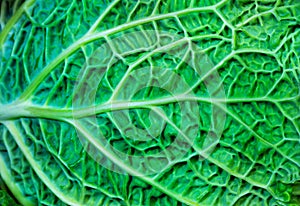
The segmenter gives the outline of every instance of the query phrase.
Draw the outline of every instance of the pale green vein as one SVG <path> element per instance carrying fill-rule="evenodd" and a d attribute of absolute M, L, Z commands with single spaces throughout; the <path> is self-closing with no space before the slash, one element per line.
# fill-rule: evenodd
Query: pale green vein
<path fill-rule="evenodd" d="M 114 0 L 105 10 L 99 17 L 91 27 L 87 33 L 87 35 L 93 33 L 99 25 L 102 22 L 105 17 L 112 9 L 116 4 L 120 2 L 120 0 Z"/>
<path fill-rule="evenodd" d="M 195 144 L 192 142 L 190 142 L 190 138 L 183 132 L 164 114 L 155 108 L 153 107 L 150 108 L 159 115 L 167 122 L 177 131 L 180 133 L 195 150 L 198 154 L 205 157 L 206 159 L 224 170 L 229 174 L 240 179 L 242 179 L 251 184 L 252 185 L 268 190 L 268 189 L 265 185 L 255 181 L 247 177 L 232 170 L 221 162 L 215 159 L 206 153 L 206 151 L 210 149 L 210 148 L 204 150 L 200 148 Z"/>
<path fill-rule="evenodd" d="M 16 185 L 14 180 L 12 176 L 11 175 L 11 171 L 7 168 L 7 164 L 3 159 L 2 155 L 0 155 L 0 168 L 1 166 L 0 173 L 1 177 L 9 189 L 17 200 L 24 205 L 29 206 L 33 206 L 36 204 L 25 197 L 24 197 L 22 192 L 20 188 Z"/>
<path fill-rule="evenodd" d="M 35 1 L 36 0 L 28 0 L 21 6 L 13 16 L 8 22 L 0 34 L 0 45 L 2 48 L 3 50 L 3 45 L 6 38 L 8 34 L 12 29 L 13 27 L 23 14 L 25 10 L 32 5 Z"/>
<path fill-rule="evenodd" d="M 131 175 L 135 176 L 148 184 L 153 186 L 167 195 L 183 203 L 190 205 L 199 205 L 198 203 L 181 195 L 173 192 L 167 188 L 163 186 L 157 182 L 155 182 L 152 178 L 145 176 L 138 171 L 137 171 L 133 168 L 125 164 L 123 160 L 118 158 L 117 156 L 106 149 L 104 145 L 95 140 L 95 138 L 91 135 L 89 131 L 82 126 L 79 122 L 75 121 L 69 121 L 69 123 L 76 127 L 79 132 L 84 135 L 85 138 L 93 145 L 104 155 L 108 158 L 115 164 L 117 165 Z"/>
<path fill-rule="evenodd" d="M 263 143 L 275 150 L 277 152 L 285 158 L 299 167 L 300 167 L 300 163 L 293 159 L 289 157 L 280 150 L 274 145 L 262 137 L 257 133 L 249 126 L 244 122 L 236 115 L 220 104 L 216 103 L 215 105 L 222 109 L 224 111 L 228 114 L 234 119 L 242 125 L 257 138 Z"/>
<path fill-rule="evenodd" d="M 65 192 L 61 191 L 53 181 L 53 179 L 51 179 L 44 173 L 43 169 L 40 164 L 39 166 L 32 155 L 32 153 L 28 147 L 25 144 L 22 139 L 23 139 L 19 130 L 13 121 L 5 121 L 4 124 L 14 138 L 18 146 L 21 150 L 23 154 L 32 168 L 43 183 L 59 198 L 64 202 L 70 205 L 82 205 L 82 202 L 78 202 L 75 198 L 68 195 Z"/>
<path fill-rule="evenodd" d="M 102 38 L 130 28 L 140 25 L 155 21 L 173 17 L 194 12 L 209 11 L 215 11 L 217 5 L 212 6 L 197 8 L 191 8 L 175 12 L 153 16 L 130 22 L 124 24 L 108 30 L 96 33 L 87 33 L 82 37 L 71 45 L 65 50 L 61 53 L 49 64 L 45 67 L 27 87 L 19 98 L 19 101 L 23 101 L 28 100 L 34 91 L 42 82 L 55 68 L 59 64 L 85 44 Z M 96 24 L 100 23 L 96 21 Z"/>
<path fill-rule="evenodd" d="M 21 117 L 42 118 L 60 120 L 86 117 L 91 115 L 95 115 L 107 112 L 112 111 L 127 109 L 135 109 L 152 106 L 159 106 L 177 102 L 192 101 L 202 102 L 214 104 L 217 103 L 240 103 L 263 102 L 268 102 L 275 103 L 287 101 L 296 100 L 297 96 L 288 98 L 276 99 L 269 98 L 265 97 L 251 98 L 218 98 L 200 97 L 185 95 L 177 95 L 179 96 L 164 97 L 164 98 L 149 100 L 138 100 L 132 101 L 128 100 L 118 101 L 113 101 L 93 106 L 89 105 L 85 107 L 81 108 L 58 108 L 47 106 L 36 105 L 29 102 L 26 102 L 18 104 L 4 105 L 0 105 L 0 121 L 16 119 Z"/>
<path fill-rule="evenodd" d="M 44 124 L 43 126 L 43 121 L 41 120 L 39 120 L 40 127 L 41 129 L 41 133 L 45 143 L 45 145 L 48 150 L 51 154 L 52 155 L 65 167 L 69 169 L 70 169 L 68 164 L 60 157 L 58 153 L 54 151 L 50 148 L 49 141 L 47 141 L 45 128 L 46 128 Z M 95 185 L 89 183 L 84 180 L 79 174 L 75 173 L 72 174 L 78 179 L 78 180 L 82 182 L 83 185 L 94 189 L 101 192 L 102 193 L 108 197 L 113 198 L 115 198 L 124 201 L 124 200 L 121 196 L 117 196 L 113 194 L 108 191 L 107 191 L 100 187 L 98 187 Z"/>

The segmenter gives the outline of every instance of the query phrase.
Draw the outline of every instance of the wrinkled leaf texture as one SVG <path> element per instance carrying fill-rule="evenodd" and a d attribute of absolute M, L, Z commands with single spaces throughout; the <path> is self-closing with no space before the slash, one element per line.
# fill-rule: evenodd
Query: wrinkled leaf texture
<path fill-rule="evenodd" d="M 60 0 L 31 0 L 27 1 L 1 1 L 0 62 L 1 66 L 0 81 L 0 155 L 1 178 L 14 197 L 23 205 L 300 205 L 300 106 L 299 90 L 300 68 L 300 6 L 298 0 L 264 0 L 260 1 L 240 0 L 205 0 L 201 1 L 145 0 L 136 1 L 116 0 Z M 135 50 L 108 67 L 97 89 L 95 104 L 100 109 L 96 111 L 97 124 L 111 145 L 130 155 L 136 154 L 146 156 L 163 150 L 172 143 L 180 125 L 181 114 L 177 102 L 159 101 L 164 98 L 171 97 L 170 93 L 153 88 L 143 90 L 134 96 L 137 102 L 146 103 L 141 108 L 137 105 L 130 108 L 129 120 L 132 127 L 148 128 L 150 121 L 148 117 L 149 111 L 157 109 L 165 112 L 166 127 L 154 140 L 143 142 L 128 138 L 120 130 L 110 111 L 101 109 L 117 91 L 123 78 L 128 78 L 135 69 L 151 65 L 170 69 L 182 78 L 195 95 L 199 111 L 199 126 L 194 143 L 185 156 L 163 169 L 158 175 L 135 176 L 135 170 L 127 170 L 119 159 L 115 166 L 125 170 L 125 174 L 114 172 L 95 161 L 86 150 L 78 137 L 73 112 L 74 91 L 80 71 L 98 48 L 116 38 L 131 32 L 142 32 L 147 30 L 164 31 L 183 38 L 176 47 L 173 40 L 156 39 L 156 47 L 140 51 Z M 177 57 L 192 52 L 189 43 L 193 44 L 209 57 L 214 66 L 210 69 L 218 72 L 226 97 L 210 101 L 205 82 L 209 75 L 200 76 L 198 72 Z M 226 114 L 226 121 L 219 141 L 208 158 L 201 158 L 200 148 L 204 138 L 209 133 L 213 114 L 212 105 Z M 180 53 L 176 56 L 165 53 L 163 47 Z M 110 49 L 118 56 L 118 45 L 111 44 Z M 88 116 L 87 109 L 83 106 L 80 118 Z M 127 75 L 130 65 L 134 65 Z M 130 88 L 124 89 L 130 93 Z"/>

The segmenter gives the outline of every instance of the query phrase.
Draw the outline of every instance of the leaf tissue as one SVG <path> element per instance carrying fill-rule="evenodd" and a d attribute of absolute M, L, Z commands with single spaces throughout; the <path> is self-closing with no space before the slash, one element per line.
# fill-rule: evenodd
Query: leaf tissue
<path fill-rule="evenodd" d="M 4 205 L 146 205 L 287 205 L 300 205 L 300 2 L 296 0 L 83 0 L 2 0 L 0 4 L 0 202 Z"/>

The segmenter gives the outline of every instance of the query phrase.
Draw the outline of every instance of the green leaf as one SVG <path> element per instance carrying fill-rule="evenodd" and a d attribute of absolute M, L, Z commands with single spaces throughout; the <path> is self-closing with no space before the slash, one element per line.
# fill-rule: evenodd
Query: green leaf
<path fill-rule="evenodd" d="M 9 195 L 6 191 L 2 190 L 0 190 L 0 204 L 4 206 L 15 206 L 19 205 L 15 203 L 15 202 Z"/>
<path fill-rule="evenodd" d="M 14 197 L 23 205 L 299 205 L 300 159 L 300 43 L 300 5 L 297 0 L 281 1 L 177 1 L 159 0 L 143 1 L 107 0 L 57 1 L 50 0 L 6 1 L 1 2 L 0 65 L 0 169 L 1 178 Z M 4 205 L 12 200 L 1 190 L 0 201 Z"/>
<path fill-rule="evenodd" d="M 0 31 L 2 31 L 6 24 L 7 24 L 11 17 L 15 15 L 17 11 L 25 1 L 23 0 L 5 0 L 1 1 L 0 22 Z"/>

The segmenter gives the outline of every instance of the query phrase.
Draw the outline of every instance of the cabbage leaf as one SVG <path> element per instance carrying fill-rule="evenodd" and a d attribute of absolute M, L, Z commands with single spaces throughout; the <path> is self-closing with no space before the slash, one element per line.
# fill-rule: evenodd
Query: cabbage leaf
<path fill-rule="evenodd" d="M 257 0 L 202 0 L 141 0 L 137 1 L 121 0 L 29 0 L 27 1 L 5 1 L 1 2 L 0 65 L 0 165 L 1 179 L 15 199 L 23 205 L 284 205 L 300 205 L 300 15 L 300 4 L 298 0 Z"/>

